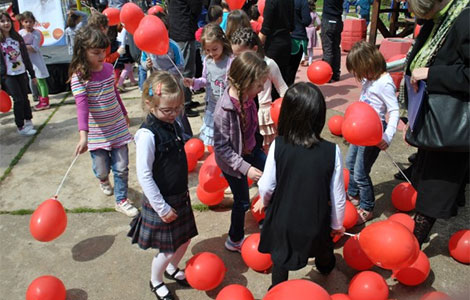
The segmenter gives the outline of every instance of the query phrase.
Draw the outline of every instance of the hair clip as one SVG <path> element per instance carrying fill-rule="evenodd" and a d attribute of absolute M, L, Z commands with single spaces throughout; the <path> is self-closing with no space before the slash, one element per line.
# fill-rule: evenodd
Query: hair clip
<path fill-rule="evenodd" d="M 163 84 L 159 83 L 156 85 L 156 94 L 159 96 L 161 96 L 161 91 L 162 85 Z"/>
<path fill-rule="evenodd" d="M 153 86 L 149 85 L 148 93 L 150 97 L 153 97 L 153 94 L 152 87 Z"/>

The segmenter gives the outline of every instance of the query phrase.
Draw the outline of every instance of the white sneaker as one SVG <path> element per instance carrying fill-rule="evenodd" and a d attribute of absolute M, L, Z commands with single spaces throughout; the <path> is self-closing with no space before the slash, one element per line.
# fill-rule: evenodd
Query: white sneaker
<path fill-rule="evenodd" d="M 24 120 L 24 126 L 25 128 L 29 128 L 34 129 L 34 124 L 33 126 L 32 120 Z"/>
<path fill-rule="evenodd" d="M 18 133 L 23 136 L 31 136 L 35 134 L 36 134 L 37 131 L 33 128 L 25 126 L 24 126 L 20 129 L 18 129 Z"/>
<path fill-rule="evenodd" d="M 104 181 L 106 182 L 100 182 L 100 187 L 104 194 L 108 196 L 114 195 L 113 194 L 113 190 L 112 186 L 111 186 L 109 181 Z"/>
<path fill-rule="evenodd" d="M 138 213 L 139 212 L 137 208 L 132 205 L 125 199 L 118 204 L 117 202 L 114 209 L 118 212 L 120 212 L 128 216 L 129 217 L 135 217 Z"/>

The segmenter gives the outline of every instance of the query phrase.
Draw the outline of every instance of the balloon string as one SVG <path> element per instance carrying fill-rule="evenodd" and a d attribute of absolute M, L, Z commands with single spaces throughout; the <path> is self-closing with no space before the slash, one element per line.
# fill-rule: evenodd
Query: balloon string
<path fill-rule="evenodd" d="M 396 166 L 399 171 L 410 185 L 411 185 L 411 182 L 401 169 L 396 163 L 391 156 L 385 149 L 384 151 L 390 159 L 395 166 Z"/>
<path fill-rule="evenodd" d="M 347 232 L 343 232 L 343 234 L 349 236 L 353 237 L 357 235 L 356 234 L 352 234 Z"/>
<path fill-rule="evenodd" d="M 79 156 L 80 155 L 76 155 L 76 156 L 69 167 L 58 188 L 55 194 L 54 198 L 57 200 L 58 200 L 58 196 L 59 192 L 62 187 L 63 184 L 71 169 Z"/>
<path fill-rule="evenodd" d="M 181 77 L 184 82 L 184 77 L 182 73 L 181 72 L 178 67 L 168 54 L 166 54 L 166 55 L 177 71 Z M 194 94 L 194 91 L 191 89 L 190 88 L 191 94 Z"/>

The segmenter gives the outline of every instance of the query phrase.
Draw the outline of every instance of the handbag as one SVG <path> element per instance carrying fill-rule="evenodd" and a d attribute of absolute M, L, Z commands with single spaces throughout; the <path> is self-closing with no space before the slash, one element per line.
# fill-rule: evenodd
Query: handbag
<path fill-rule="evenodd" d="M 406 133 L 405 139 L 410 145 L 427 150 L 437 151 L 458 152 L 470 152 L 470 113 L 469 109 L 470 105 L 469 99 L 462 99 L 444 94 L 429 94 L 425 91 L 413 130 L 409 127 Z"/>

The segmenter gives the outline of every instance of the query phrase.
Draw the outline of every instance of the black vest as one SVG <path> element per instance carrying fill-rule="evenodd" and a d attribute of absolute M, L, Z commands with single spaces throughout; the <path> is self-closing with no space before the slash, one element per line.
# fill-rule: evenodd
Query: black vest
<path fill-rule="evenodd" d="M 159 120 L 152 114 L 148 114 L 147 118 L 141 126 L 141 128 L 145 128 L 149 130 L 154 134 L 155 140 L 155 158 L 152 169 L 153 173 L 153 178 L 159 188 L 162 195 L 167 196 L 177 195 L 186 192 L 188 188 L 188 168 L 181 128 L 176 121 L 172 124 Z"/>

